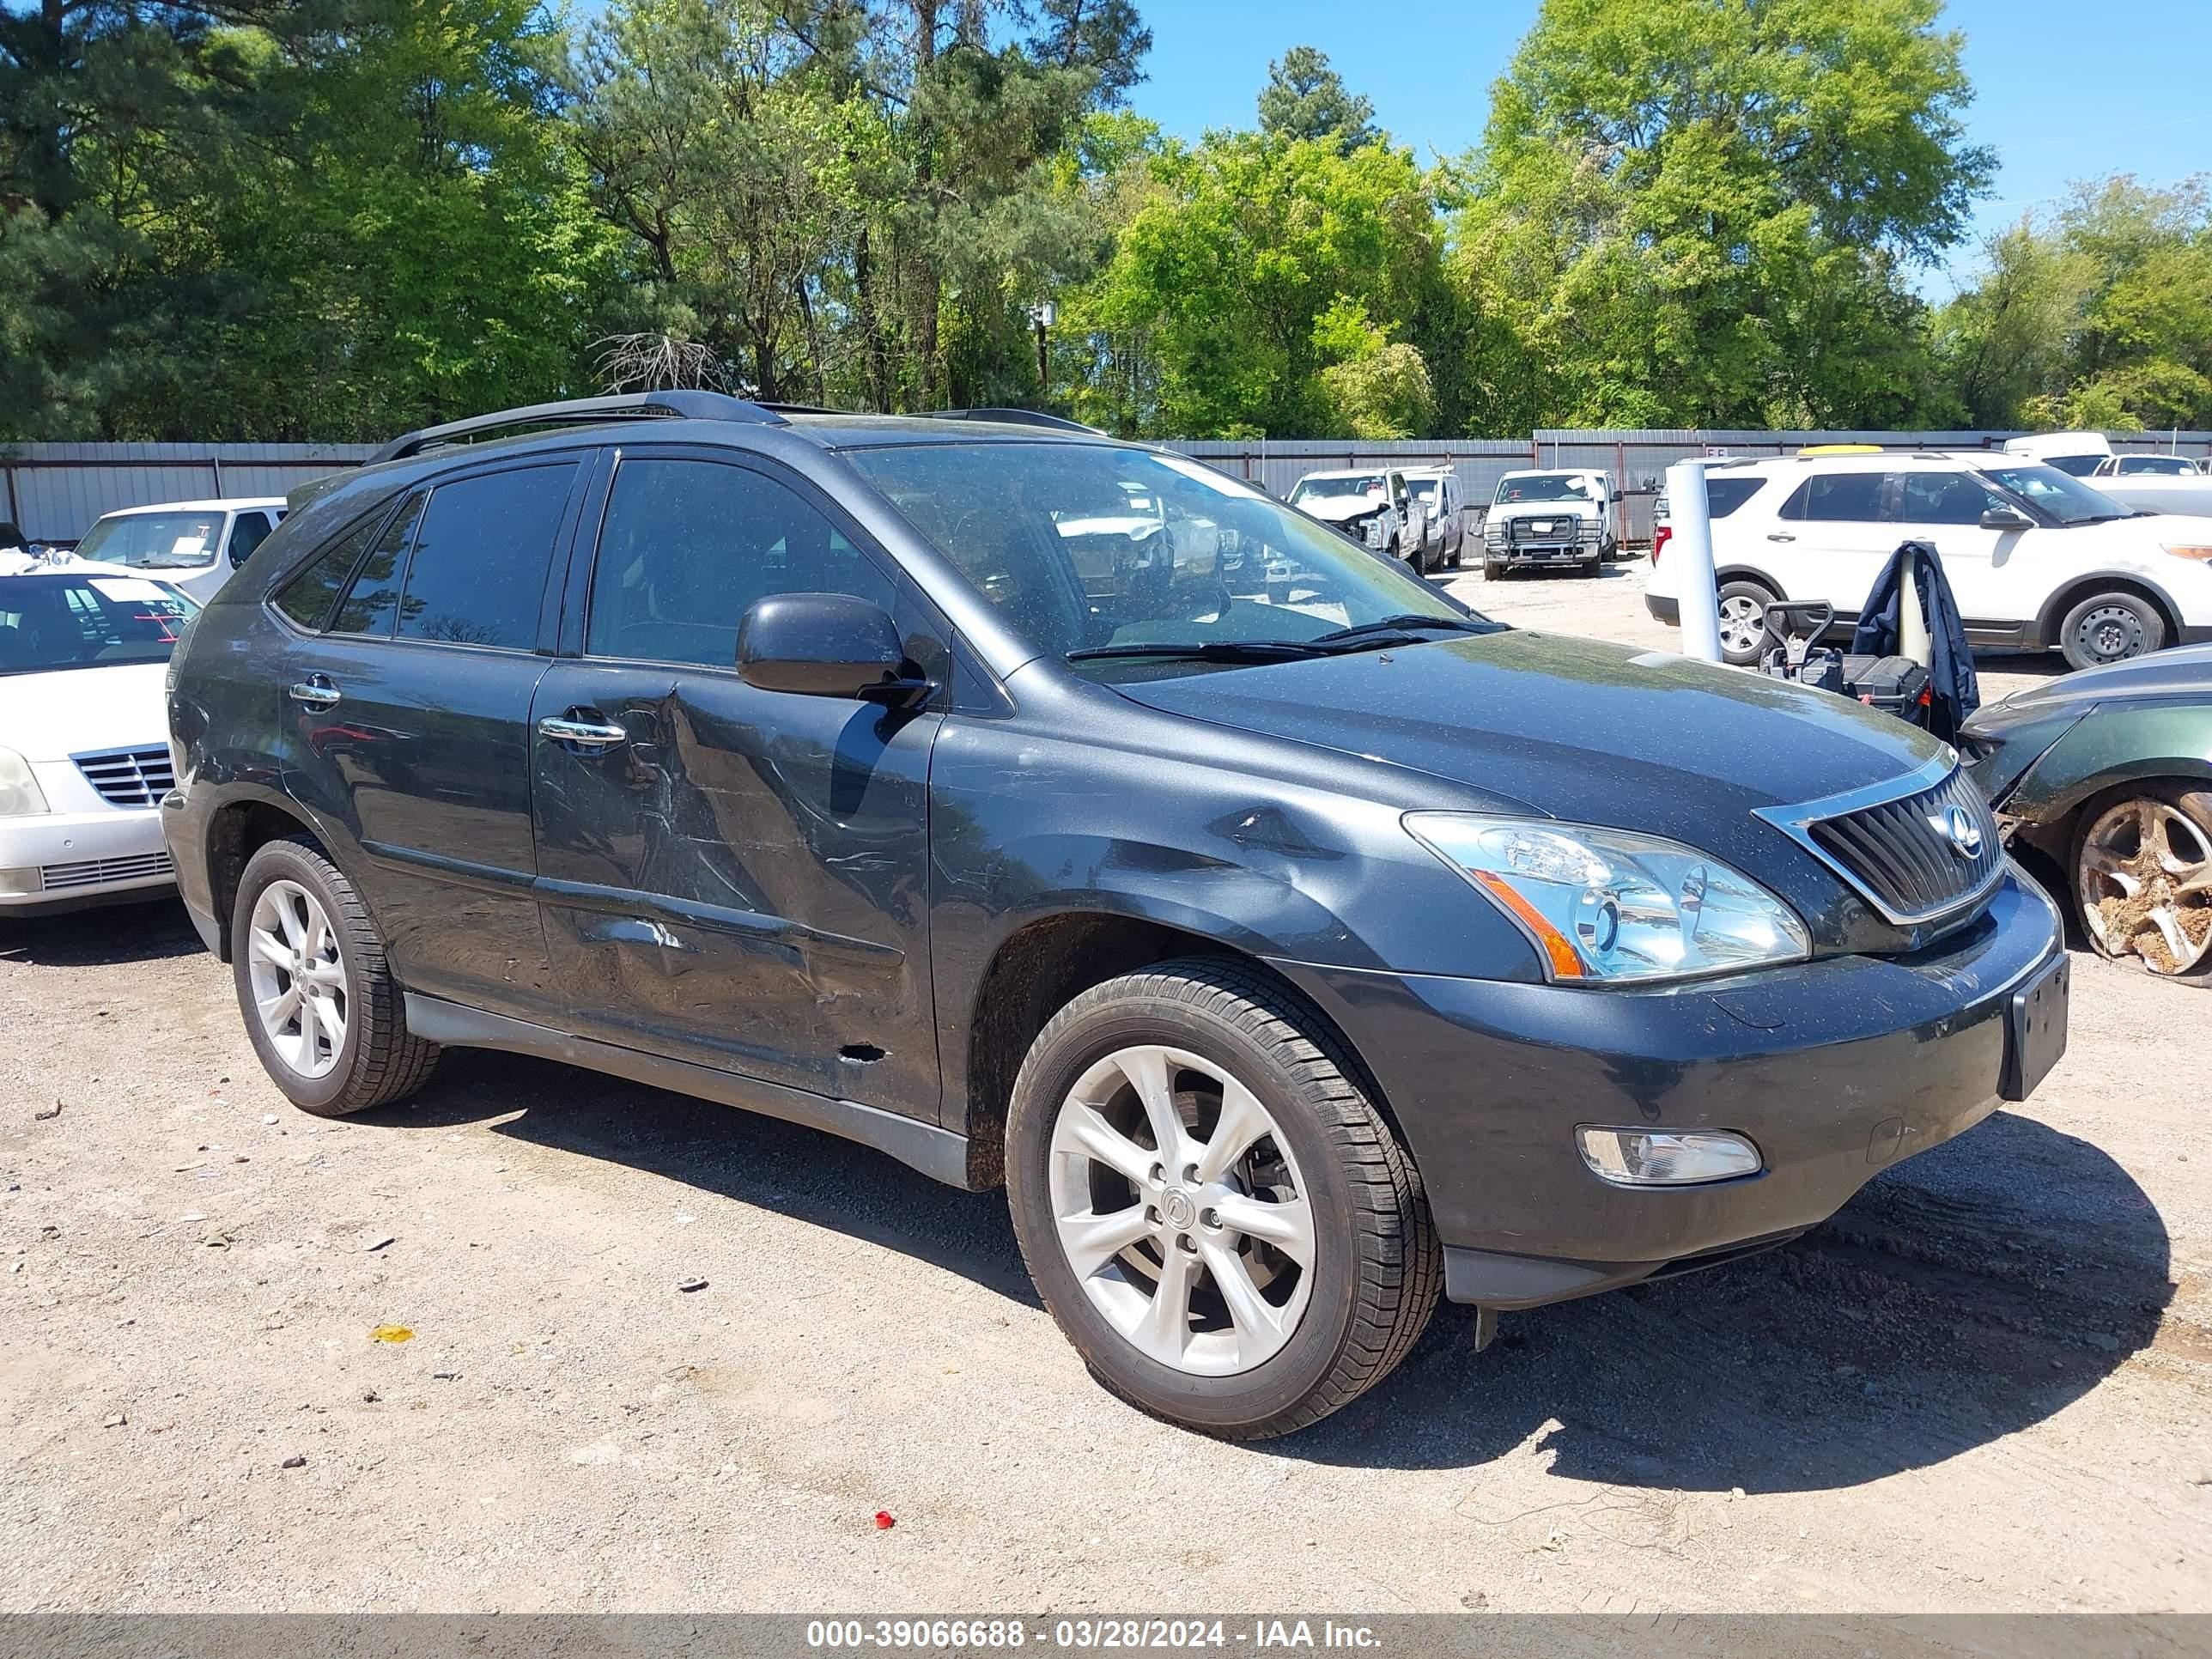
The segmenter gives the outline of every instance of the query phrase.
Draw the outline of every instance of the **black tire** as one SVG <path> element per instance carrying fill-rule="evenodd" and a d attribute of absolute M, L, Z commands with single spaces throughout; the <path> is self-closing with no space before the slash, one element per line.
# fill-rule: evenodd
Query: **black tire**
<path fill-rule="evenodd" d="M 1115 1395 L 1158 1417 L 1225 1440 L 1259 1439 L 1298 1431 L 1342 1407 L 1388 1375 L 1426 1328 L 1442 1290 L 1442 1255 L 1414 1164 L 1370 1097 L 1360 1068 L 1310 1005 L 1237 963 L 1192 958 L 1109 981 L 1084 993 L 1057 1014 L 1034 1042 L 1016 1081 L 1007 1127 L 1007 1186 L 1017 1237 L 1042 1299 L 1095 1377 Z M 1169 1045 L 1224 1068 L 1260 1101 L 1286 1144 L 1313 1218 L 1316 1257 L 1303 1317 L 1278 1352 L 1241 1372 L 1202 1376 L 1152 1358 L 1106 1318 L 1083 1288 L 1056 1231 L 1050 1182 L 1053 1134 L 1070 1091 L 1089 1068 L 1116 1050 L 1143 1044 Z"/>
<path fill-rule="evenodd" d="M 406 1029 L 402 989 L 391 974 L 382 942 L 356 888 L 312 838 L 303 836 L 264 844 L 249 859 L 240 881 L 232 921 L 234 981 L 248 1036 L 270 1077 L 293 1103 L 318 1116 L 341 1117 L 402 1099 L 426 1083 L 441 1054 L 437 1046 L 415 1037 Z M 345 1035 L 330 1071 L 318 1078 L 306 1075 L 279 1054 L 258 1013 L 251 975 L 252 922 L 259 897 L 277 881 L 291 881 L 311 893 L 328 919 L 344 980 Z"/>
<path fill-rule="evenodd" d="M 1717 604 L 1724 610 L 1731 598 L 1751 602 L 1761 609 L 1775 601 L 1778 596 L 1760 583 L 1740 579 L 1723 583 L 1717 591 Z M 1778 641 L 1761 620 L 1761 630 L 1756 644 L 1747 649 L 1730 647 L 1724 636 L 1723 642 L 1723 659 L 1731 665 L 1747 666 L 1757 665 L 1766 650 Z"/>
<path fill-rule="evenodd" d="M 1449 568 L 1455 570 L 1462 569 L 1463 564 L 1464 545 L 1464 532 L 1462 532 L 1459 538 L 1454 542 L 1449 560 Z"/>
<path fill-rule="evenodd" d="M 1409 572 L 1418 577 L 1425 576 L 1427 568 L 1425 539 L 1414 539 L 1409 548 L 1401 532 L 1401 544 L 1402 560 Z"/>
<path fill-rule="evenodd" d="M 1502 562 L 1486 560 L 1483 565 L 1483 577 L 1486 581 L 1498 581 L 1504 580 L 1506 568 Z"/>
<path fill-rule="evenodd" d="M 2128 659 L 2161 648 L 2165 642 L 2166 625 L 2156 606 L 2141 594 L 2117 588 L 2091 594 L 2069 608 L 2059 629 L 2059 645 L 2069 667 L 2078 670 Z"/>

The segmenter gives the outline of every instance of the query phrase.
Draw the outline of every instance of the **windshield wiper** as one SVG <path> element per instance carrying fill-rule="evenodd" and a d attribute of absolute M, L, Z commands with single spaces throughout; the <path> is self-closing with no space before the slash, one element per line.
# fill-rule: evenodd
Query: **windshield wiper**
<path fill-rule="evenodd" d="M 1328 654 L 1327 648 L 1315 649 L 1309 642 L 1287 641 L 1188 641 L 1130 642 L 1079 648 L 1064 653 L 1066 661 L 1130 658 L 1149 658 L 1243 663 L 1288 661 Z"/>
<path fill-rule="evenodd" d="M 1424 629 L 1439 629 L 1460 633 L 1485 634 L 1498 631 L 1498 624 L 1468 618 L 1431 616 L 1405 613 L 1322 634 L 1303 643 L 1325 648 L 1361 644 L 1382 636 L 1411 636 Z"/>

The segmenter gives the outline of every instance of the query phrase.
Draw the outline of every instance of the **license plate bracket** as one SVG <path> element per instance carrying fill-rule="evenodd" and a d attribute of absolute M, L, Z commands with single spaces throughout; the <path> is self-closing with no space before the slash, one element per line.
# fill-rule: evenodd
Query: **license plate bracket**
<path fill-rule="evenodd" d="M 2070 961 L 2063 955 L 2013 994 L 2008 1004 L 2005 1052 L 1999 1090 L 2000 1097 L 2008 1102 L 2025 1101 L 2064 1054 L 2067 1046 L 2070 975 Z"/>

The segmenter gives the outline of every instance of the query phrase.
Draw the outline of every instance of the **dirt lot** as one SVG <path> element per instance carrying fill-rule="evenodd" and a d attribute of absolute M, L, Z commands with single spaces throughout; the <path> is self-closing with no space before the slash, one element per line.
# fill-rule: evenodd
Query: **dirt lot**
<path fill-rule="evenodd" d="M 2078 959 L 2071 1053 L 2033 1103 L 1880 1178 L 1832 1224 L 1784 1250 L 1664 1285 L 1506 1319 L 1499 1344 L 1477 1357 L 1465 1313 L 1449 1310 L 1396 1377 L 1316 1432 L 1262 1448 L 1227 1448 L 1149 1421 L 1093 1388 L 1028 1290 L 1000 1200 L 954 1193 L 842 1141 L 550 1065 L 457 1053 L 415 1103 L 336 1125 L 293 1112 L 255 1066 L 228 984 L 171 904 L 0 929 L 0 1606 L 10 1609 L 2212 1609 L 2212 1149 L 2197 1137 L 2211 1105 L 2212 997 Z M 1663 645 L 1632 565 L 1602 580 L 1464 581 L 1472 602 L 1529 624 Z"/>

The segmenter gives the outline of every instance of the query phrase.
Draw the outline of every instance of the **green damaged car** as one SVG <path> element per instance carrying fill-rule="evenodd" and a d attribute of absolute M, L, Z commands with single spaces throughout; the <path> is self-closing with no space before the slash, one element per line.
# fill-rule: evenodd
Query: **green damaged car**
<path fill-rule="evenodd" d="M 1979 710 L 1960 736 L 1972 775 L 1990 799 L 2009 845 L 2039 854 L 2058 872 L 2091 946 L 2108 958 L 2135 962 L 2154 974 L 2212 984 L 2212 646 L 2164 651 L 2057 678 Z"/>

